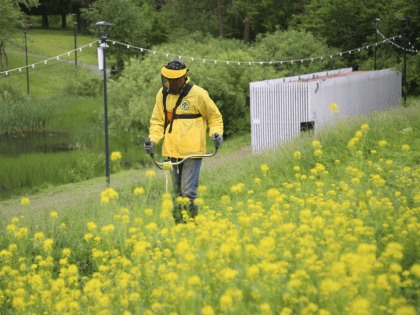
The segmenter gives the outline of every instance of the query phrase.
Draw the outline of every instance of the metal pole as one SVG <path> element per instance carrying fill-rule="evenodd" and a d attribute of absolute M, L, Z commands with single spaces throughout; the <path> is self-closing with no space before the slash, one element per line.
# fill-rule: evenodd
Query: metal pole
<path fill-rule="evenodd" d="M 76 75 L 76 79 L 77 77 L 77 22 L 74 22 L 74 36 L 75 52 L 75 59 Z"/>
<path fill-rule="evenodd" d="M 404 104 L 405 108 L 407 106 L 406 102 L 407 90 L 406 71 L 406 32 L 410 18 L 408 17 L 404 17 L 398 20 L 400 21 L 402 28 L 402 32 L 404 44 L 404 60 L 403 79 L 403 86 L 404 100 Z"/>
<path fill-rule="evenodd" d="M 378 27 L 376 23 L 375 28 L 376 28 L 376 32 L 375 47 L 375 59 L 374 66 L 374 70 L 376 70 L 376 66 L 377 54 L 377 41 Z"/>
<path fill-rule="evenodd" d="M 405 24 L 403 27 L 403 31 L 404 49 L 404 66 L 403 79 L 403 83 L 404 101 L 404 106 L 407 106 L 407 64 L 406 60 L 405 43 Z"/>
<path fill-rule="evenodd" d="M 26 64 L 27 80 L 27 92 L 28 96 L 30 94 L 29 83 L 29 74 L 28 61 L 27 44 L 27 40 L 26 36 L 27 32 L 25 30 L 24 34 L 25 32 L 25 48 L 26 60 Z"/>
<path fill-rule="evenodd" d="M 105 134 L 106 166 L 106 175 L 108 188 L 110 185 L 110 178 L 109 159 L 110 161 L 109 154 L 109 149 L 108 128 L 108 124 L 107 103 L 107 90 L 106 79 L 107 81 L 106 74 L 106 38 L 101 38 L 103 53 L 103 62 L 104 84 L 104 103 L 105 125 Z"/>
<path fill-rule="evenodd" d="M 377 44 L 378 28 L 378 22 L 381 20 L 378 18 L 376 18 L 374 19 L 376 32 L 375 43 L 375 53 L 374 66 L 374 70 L 376 70 L 377 54 Z"/>

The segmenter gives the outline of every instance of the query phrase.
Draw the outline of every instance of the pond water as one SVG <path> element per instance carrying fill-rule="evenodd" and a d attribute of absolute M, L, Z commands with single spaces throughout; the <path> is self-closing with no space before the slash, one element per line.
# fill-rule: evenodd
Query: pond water
<path fill-rule="evenodd" d="M 70 136 L 66 133 L 61 133 L 44 131 L 38 132 L 30 131 L 32 132 L 25 132 L 7 135 L 0 135 L 0 155 L 5 156 L 18 156 L 23 154 L 39 152 L 46 153 L 70 150 L 69 143 L 70 145 Z"/>

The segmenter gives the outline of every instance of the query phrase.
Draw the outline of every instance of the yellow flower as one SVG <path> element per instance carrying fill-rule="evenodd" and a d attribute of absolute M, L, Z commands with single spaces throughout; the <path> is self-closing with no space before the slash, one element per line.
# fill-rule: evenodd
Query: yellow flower
<path fill-rule="evenodd" d="M 220 297 L 220 308 L 225 312 L 229 311 L 233 306 L 233 300 L 231 296 L 227 294 L 225 294 Z"/>
<path fill-rule="evenodd" d="M 410 150 L 410 146 L 406 144 L 402 145 L 402 150 L 405 151 L 409 151 Z"/>
<path fill-rule="evenodd" d="M 369 300 L 360 297 L 353 301 L 352 306 L 352 314 L 368 315 L 371 314 L 370 309 L 370 304 Z"/>
<path fill-rule="evenodd" d="M 58 216 L 57 212 L 53 211 L 55 212 L 51 212 L 50 216 L 53 218 L 57 218 Z"/>
<path fill-rule="evenodd" d="M 25 197 L 26 198 L 22 198 L 21 200 L 21 204 L 24 205 L 29 205 L 30 204 L 30 200 L 29 199 Z"/>
<path fill-rule="evenodd" d="M 147 225 L 146 224 L 146 228 L 150 231 L 158 230 L 156 223 L 151 223 Z"/>
<path fill-rule="evenodd" d="M 101 204 L 109 204 L 110 199 L 108 198 L 110 197 L 104 196 L 102 197 L 101 198 Z"/>
<path fill-rule="evenodd" d="M 140 187 L 136 187 L 138 188 L 135 188 L 133 193 L 137 196 L 138 195 L 146 193 L 144 192 L 146 191 L 142 188 Z"/>
<path fill-rule="evenodd" d="M 34 240 L 44 240 L 45 238 L 45 236 L 43 232 L 38 232 L 34 234 Z"/>
<path fill-rule="evenodd" d="M 66 224 L 64 223 L 62 223 L 60 224 L 63 229 L 66 228 Z"/>
<path fill-rule="evenodd" d="M 297 160 L 301 159 L 301 152 L 299 151 L 295 151 L 294 154 L 294 159 L 298 159 Z"/>
<path fill-rule="evenodd" d="M 382 147 L 387 145 L 387 141 L 383 140 L 382 140 L 380 141 L 379 142 L 379 146 Z"/>
<path fill-rule="evenodd" d="M 323 150 L 317 149 L 314 151 L 314 155 L 317 156 L 322 155 L 323 152 L 321 151 Z"/>
<path fill-rule="evenodd" d="M 67 248 L 66 248 L 62 250 L 62 253 L 64 257 L 69 257 L 71 253 L 71 250 Z"/>
<path fill-rule="evenodd" d="M 112 161 L 116 161 L 121 159 L 122 157 L 120 152 L 116 151 L 117 152 L 112 152 L 111 157 L 110 157 Z"/>
<path fill-rule="evenodd" d="M 372 150 L 369 152 L 373 155 L 377 154 L 377 151 L 376 150 Z"/>
<path fill-rule="evenodd" d="M 259 307 L 261 311 L 261 314 L 266 315 L 271 315 L 272 313 L 272 311 L 270 305 L 267 303 L 262 303 L 264 304 L 260 304 Z"/>
<path fill-rule="evenodd" d="M 314 149 L 318 149 L 322 148 L 321 143 L 320 145 L 320 141 L 316 140 L 314 140 L 313 142 L 312 140 L 312 145 Z"/>
<path fill-rule="evenodd" d="M 101 192 L 101 198 L 107 197 L 108 198 L 108 202 L 113 199 L 115 198 L 118 199 L 118 194 L 113 188 L 109 188 L 104 191 Z M 107 201 L 105 200 L 104 200 L 105 202 Z"/>
<path fill-rule="evenodd" d="M 420 278 L 420 264 L 414 264 L 410 269 L 411 273 L 417 277 L 418 278 Z"/>
<path fill-rule="evenodd" d="M 102 229 L 102 233 L 103 232 L 106 234 L 111 234 L 115 229 L 114 225 L 111 224 L 103 227 L 102 227 L 101 231 Z"/>
<path fill-rule="evenodd" d="M 269 167 L 265 164 L 261 166 L 261 170 L 264 174 L 265 176 L 265 174 L 269 169 Z"/>
<path fill-rule="evenodd" d="M 361 130 L 364 132 L 367 132 L 369 129 L 369 125 L 368 124 L 364 124 L 361 126 Z"/>
<path fill-rule="evenodd" d="M 226 204 L 230 202 L 230 197 L 228 195 L 225 195 L 221 196 L 221 202 L 224 204 Z"/>
<path fill-rule="evenodd" d="M 212 306 L 208 305 L 207 305 L 203 307 L 201 311 L 202 315 L 213 315 L 215 314 L 213 309 Z"/>
<path fill-rule="evenodd" d="M 336 103 L 332 103 L 329 107 L 329 108 L 331 112 L 331 113 L 335 113 L 339 112 L 338 105 Z"/>
<path fill-rule="evenodd" d="M 169 171 L 171 170 L 172 166 L 173 165 L 169 162 L 165 163 L 164 164 L 164 170 Z"/>
<path fill-rule="evenodd" d="M 152 170 L 150 170 L 146 172 L 146 177 L 150 178 L 151 179 L 156 175 L 154 171 Z"/>
<path fill-rule="evenodd" d="M 149 216 L 151 216 L 153 214 L 153 210 L 151 209 L 148 209 L 144 210 L 144 213 Z"/>
<path fill-rule="evenodd" d="M 53 239 L 52 241 L 52 239 L 46 239 L 44 242 L 44 251 L 49 252 L 53 251 L 52 250 Z"/>
<path fill-rule="evenodd" d="M 201 281 L 200 277 L 195 275 L 196 276 L 189 277 L 187 282 L 189 283 L 187 284 L 191 286 L 196 285 L 201 285 Z"/>
<path fill-rule="evenodd" d="M 256 184 L 261 184 L 261 179 L 259 178 L 255 178 L 254 181 Z"/>
<path fill-rule="evenodd" d="M 204 204 L 204 200 L 201 198 L 197 198 L 194 200 L 194 204 L 199 206 L 203 206 Z"/>
<path fill-rule="evenodd" d="M 341 164 L 341 161 L 337 159 L 336 161 L 335 159 L 335 165 L 337 165 Z"/>
<path fill-rule="evenodd" d="M 93 238 L 93 234 L 92 233 L 88 233 L 84 235 L 85 242 L 86 241 L 88 241 Z"/>
<path fill-rule="evenodd" d="M 96 228 L 97 227 L 95 223 L 93 222 L 88 222 L 87 225 L 88 230 L 90 231 Z"/>

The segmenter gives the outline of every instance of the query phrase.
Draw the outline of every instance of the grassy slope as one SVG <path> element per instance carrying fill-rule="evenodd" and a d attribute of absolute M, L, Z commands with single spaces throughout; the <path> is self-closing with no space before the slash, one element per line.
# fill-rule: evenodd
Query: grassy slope
<path fill-rule="evenodd" d="M 260 165 L 267 164 L 270 168 L 270 180 L 274 186 L 281 186 L 281 183 L 294 181 L 293 172 L 294 161 L 292 152 L 301 151 L 303 156 L 301 166 L 306 172 L 314 166 L 315 162 L 312 152 L 311 142 L 315 136 L 308 134 L 282 145 L 279 150 L 274 151 L 255 156 L 245 147 L 241 148 L 242 144 L 249 147 L 250 139 L 248 134 L 224 143 L 217 158 L 205 160 L 201 174 L 200 183 L 207 186 L 210 205 L 219 203 L 219 195 L 228 194 L 231 186 L 242 182 L 247 187 L 253 187 L 254 178 L 262 176 Z M 7 222 L 12 217 L 22 213 L 31 217 L 57 210 L 65 218 L 81 216 L 86 216 L 99 224 L 104 224 L 109 219 L 95 213 L 100 213 L 99 192 L 106 189 L 105 178 L 97 178 L 81 183 L 64 185 L 50 189 L 29 197 L 31 201 L 31 205 L 27 207 L 20 205 L 20 199 L 12 199 L 0 203 L 3 217 L 0 221 Z M 320 140 L 326 152 L 323 157 L 324 164 L 334 165 L 334 161 L 338 159 L 345 162 L 349 155 L 346 144 L 363 123 L 368 123 L 372 129 L 369 134 L 371 145 L 374 146 L 382 139 L 401 142 L 401 131 L 406 128 L 413 128 L 414 136 L 420 134 L 420 130 L 417 123 L 420 118 L 420 101 L 413 100 L 408 103 L 414 106 L 376 114 L 371 117 L 361 117 L 351 121 L 337 123 L 335 127 L 328 128 L 316 134 L 316 138 Z M 135 187 L 147 187 L 149 183 L 144 173 L 150 168 L 156 171 L 158 175 L 151 187 L 151 194 L 144 204 L 157 210 L 160 206 L 160 195 L 165 192 L 165 176 L 154 165 L 149 166 L 139 170 L 132 170 L 113 175 L 111 179 L 111 186 L 119 192 L 122 200 L 126 200 L 130 203 L 124 206 L 130 207 L 131 201 L 129 197 Z M 417 164 L 420 160 L 420 152 L 414 152 Z M 342 176 L 342 168 L 339 173 L 331 175 Z M 223 154 L 224 149 L 229 154 Z M 414 139 L 420 147 L 419 141 Z M 218 196 L 214 200 L 211 196 Z M 34 223 L 39 222 L 34 218 Z"/>

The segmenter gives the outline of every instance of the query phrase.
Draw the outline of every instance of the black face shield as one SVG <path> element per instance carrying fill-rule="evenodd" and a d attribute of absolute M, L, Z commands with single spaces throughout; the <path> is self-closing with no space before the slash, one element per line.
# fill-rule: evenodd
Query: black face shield
<path fill-rule="evenodd" d="M 179 59 L 174 59 L 162 68 L 161 73 L 162 87 L 168 89 L 168 94 L 180 94 L 182 90 L 185 86 L 187 79 L 187 74 L 188 70 L 185 65 L 183 61 Z"/>

